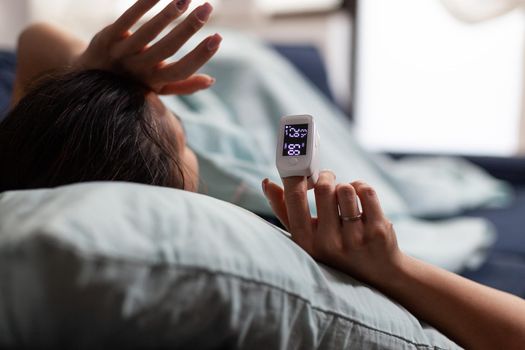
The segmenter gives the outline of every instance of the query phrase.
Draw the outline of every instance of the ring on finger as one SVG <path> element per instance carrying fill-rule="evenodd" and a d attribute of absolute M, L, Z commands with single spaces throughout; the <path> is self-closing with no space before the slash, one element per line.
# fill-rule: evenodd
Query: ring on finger
<path fill-rule="evenodd" d="M 362 216 L 361 212 L 360 214 L 359 214 L 355 216 L 342 216 L 341 214 L 340 219 L 344 222 L 353 222 L 361 220 Z"/>

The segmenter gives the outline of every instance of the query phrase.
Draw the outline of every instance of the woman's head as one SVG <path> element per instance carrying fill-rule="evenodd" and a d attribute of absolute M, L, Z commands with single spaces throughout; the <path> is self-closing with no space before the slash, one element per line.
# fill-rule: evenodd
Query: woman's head
<path fill-rule="evenodd" d="M 184 133 L 179 122 L 164 106 L 157 96 L 136 82 L 109 72 L 92 70 L 62 74 L 47 78 L 38 83 L 15 107 L 0 125 L 0 190 L 52 187 L 71 183 L 89 181 L 126 181 L 193 190 L 197 187 L 197 164 L 194 154 L 186 147 Z"/>

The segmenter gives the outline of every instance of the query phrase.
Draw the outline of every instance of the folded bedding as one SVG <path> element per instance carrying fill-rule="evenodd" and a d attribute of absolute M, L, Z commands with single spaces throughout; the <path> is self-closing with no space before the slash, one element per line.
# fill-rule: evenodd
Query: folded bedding
<path fill-rule="evenodd" d="M 514 198 L 513 188 L 507 183 L 494 178 L 481 168 L 461 158 L 445 157 L 431 157 L 411 156 L 394 161 L 386 157 L 382 157 L 382 165 L 403 197 L 411 215 L 428 218 L 439 218 L 456 215 L 467 210 L 483 208 L 500 208 L 507 207 Z"/>

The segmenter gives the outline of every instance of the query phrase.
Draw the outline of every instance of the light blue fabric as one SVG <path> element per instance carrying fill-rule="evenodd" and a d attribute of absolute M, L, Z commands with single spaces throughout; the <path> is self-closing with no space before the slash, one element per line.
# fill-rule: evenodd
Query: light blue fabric
<path fill-rule="evenodd" d="M 407 157 L 396 161 L 386 158 L 382 158 L 382 163 L 388 175 L 396 185 L 408 206 L 410 214 L 420 217 L 432 217 L 436 218 L 456 215 L 466 210 L 482 207 L 502 207 L 508 204 L 513 198 L 513 192 L 511 186 L 503 181 L 494 178 L 477 166 L 463 159 L 450 157 Z"/>
<path fill-rule="evenodd" d="M 321 140 L 320 145 L 320 164 L 322 169 L 331 169 L 339 176 L 338 181 L 347 182 L 362 179 L 373 185 L 381 196 L 383 207 L 391 218 L 408 213 L 403 199 L 368 154 L 361 149 L 354 137 L 349 120 L 282 58 L 255 39 L 220 29 L 224 39 L 219 53 L 205 67 L 203 71 L 217 78 L 216 85 L 210 90 L 186 97 L 164 97 L 163 102 L 182 119 L 188 135 L 188 144 L 196 151 L 201 169 L 202 186 L 201 191 L 214 197 L 228 201 L 255 212 L 272 215 L 271 210 L 261 191 L 261 181 L 267 177 L 280 184 L 280 179 L 275 165 L 276 135 L 281 115 L 310 114 L 315 116 Z M 195 41 L 202 39 L 207 33 L 201 33 L 186 47 L 191 48 Z M 312 210 L 316 210 L 312 196 L 310 202 Z"/>
<path fill-rule="evenodd" d="M 261 180 L 268 177 L 278 184 L 280 179 L 275 166 L 275 149 L 277 129 L 281 115 L 296 114 L 312 114 L 319 125 L 321 168 L 332 169 L 338 176 L 337 182 L 350 182 L 361 178 L 374 186 L 379 195 L 383 209 L 403 237 L 400 247 L 408 253 L 453 271 L 458 271 L 470 264 L 474 255 L 478 263 L 482 260 L 483 254 L 496 238 L 493 226 L 483 219 L 459 219 L 454 221 L 428 222 L 414 219 L 411 215 L 456 213 L 461 210 L 490 202 L 496 197 L 501 202 L 510 197 L 506 187 L 486 175 L 481 177 L 472 165 L 454 169 L 454 165 L 442 169 L 443 163 L 423 164 L 396 163 L 385 158 L 374 156 L 360 147 L 354 136 L 352 123 L 283 59 L 256 39 L 221 29 L 224 39 L 221 49 L 203 71 L 217 78 L 217 83 L 212 89 L 187 97 L 163 97 L 165 104 L 181 117 L 188 135 L 188 142 L 197 154 L 201 170 L 202 192 L 262 214 L 273 215 L 261 189 Z M 309 193 L 310 207 L 314 213 L 316 207 L 312 193 Z M 209 33 L 201 33 L 189 47 Z M 439 171 L 450 175 L 435 178 Z"/>
<path fill-rule="evenodd" d="M 417 258 L 451 271 L 458 272 L 467 269 L 477 269 L 484 261 L 488 250 L 496 240 L 496 234 L 494 228 L 489 222 L 475 218 L 458 218 L 436 221 L 425 221 L 407 217 L 394 220 L 394 227 L 397 234 L 399 247 L 406 253 Z"/>
<path fill-rule="evenodd" d="M 202 195 L 171 189 L 125 183 L 89 183 L 48 190 L 10 192 L 0 195 L 0 346 L 94 349 L 104 346 L 120 348 L 124 345 L 136 347 L 163 347 L 177 349 L 427 349 L 457 349 L 456 345 L 434 329 L 420 322 L 404 309 L 375 290 L 347 276 L 317 264 L 281 231 L 253 214 L 233 205 Z"/>

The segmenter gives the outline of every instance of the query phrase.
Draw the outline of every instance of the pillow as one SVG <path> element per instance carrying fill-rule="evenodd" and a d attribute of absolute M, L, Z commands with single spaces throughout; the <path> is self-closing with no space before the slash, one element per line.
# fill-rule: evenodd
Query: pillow
<path fill-rule="evenodd" d="M 244 209 L 203 195 L 177 190 L 127 183 L 86 183 L 53 189 L 7 192 L 0 196 L 0 346 L 37 346 L 93 349 L 108 346 L 158 347 L 206 349 L 236 348 L 241 349 L 400 349 L 409 348 L 456 349 L 456 345 L 434 329 L 419 321 L 403 308 L 373 289 L 343 274 L 318 264 L 293 243 L 285 233 Z"/>

